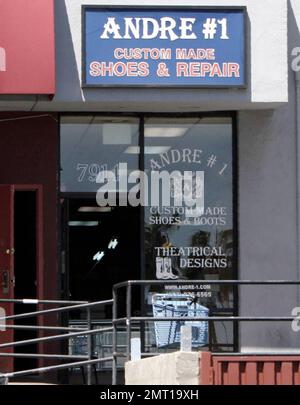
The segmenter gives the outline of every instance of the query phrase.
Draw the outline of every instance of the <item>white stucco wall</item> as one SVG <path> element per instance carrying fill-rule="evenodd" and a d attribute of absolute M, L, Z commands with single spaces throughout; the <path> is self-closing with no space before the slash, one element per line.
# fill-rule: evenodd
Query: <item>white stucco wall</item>
<path fill-rule="evenodd" d="M 27 109 L 64 111 L 68 110 L 89 111 L 96 110 L 101 111 L 187 111 L 226 110 L 266 108 L 272 108 L 287 101 L 287 1 L 283 0 L 172 0 L 135 1 L 89 0 L 55 0 L 57 87 L 56 96 L 51 102 L 43 100 L 11 101 L 11 98 L 0 101 L 0 109 Z M 128 89 L 81 89 L 81 4 L 114 5 L 149 5 L 153 6 L 174 5 L 186 7 L 190 5 L 235 6 L 248 6 L 248 43 L 247 47 L 248 61 L 248 89 L 219 89 L 215 90 L 193 89 L 130 89 L 130 99 L 128 95 Z"/>
<path fill-rule="evenodd" d="M 56 0 L 57 72 L 57 93 L 51 104 L 38 101 L 34 108 L 38 110 L 79 111 L 178 111 L 235 110 L 240 111 L 238 116 L 239 164 L 239 268 L 240 279 L 299 279 L 297 216 L 297 151 L 294 74 L 291 70 L 289 56 L 292 48 L 300 45 L 299 25 L 300 21 L 300 0 L 234 0 L 145 1 L 142 5 L 247 5 L 249 19 L 248 24 L 249 35 L 248 54 L 248 89 L 207 90 L 201 89 L 130 89 L 130 97 L 128 89 L 81 89 L 81 4 L 106 4 L 137 5 L 136 1 Z M 290 315 L 293 307 L 300 305 L 298 288 L 294 287 L 243 287 L 240 296 L 240 315 L 280 316 Z M 243 351 L 289 350 L 299 348 L 300 335 L 292 331 L 290 323 L 270 323 L 266 324 L 242 323 L 240 331 L 240 344 Z"/>
<path fill-rule="evenodd" d="M 263 111 L 242 111 L 239 116 L 239 193 L 240 279 L 286 279 L 295 280 L 300 279 L 299 268 L 299 235 L 297 231 L 298 214 L 297 209 L 297 168 L 299 161 L 297 154 L 295 74 L 289 66 L 289 104 L 275 110 Z M 275 316 L 290 316 L 293 308 L 300 305 L 298 287 L 243 287 L 240 296 L 240 315 Z M 264 324 L 244 323 L 240 331 L 240 342 L 243 351 L 264 351 L 280 349 L 284 351 L 300 348 L 300 333 L 292 332 L 291 323 L 277 323 Z M 294 46 L 300 46 L 300 1 L 292 0 L 289 5 L 289 56 Z M 291 57 L 288 64 L 291 65 Z"/>

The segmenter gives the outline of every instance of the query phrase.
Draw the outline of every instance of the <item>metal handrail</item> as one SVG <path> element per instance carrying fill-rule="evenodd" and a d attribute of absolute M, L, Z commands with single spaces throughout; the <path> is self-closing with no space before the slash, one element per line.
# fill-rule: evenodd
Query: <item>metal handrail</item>
<path fill-rule="evenodd" d="M 50 371 L 66 369 L 76 366 L 83 366 L 95 364 L 100 363 L 113 361 L 113 357 L 107 357 L 105 358 L 100 358 L 89 360 L 82 361 L 78 362 L 69 363 L 61 365 L 50 366 L 21 371 L 3 374 L 0 377 L 8 378 L 29 375 L 36 373 L 45 373 Z"/>
<path fill-rule="evenodd" d="M 1 325 L 0 323 L 0 331 L 1 329 L 1 328 L 6 329 L 10 329 L 23 330 L 21 329 L 28 330 L 47 331 L 70 331 L 74 332 L 79 331 L 85 331 L 88 329 L 87 328 L 67 327 L 61 327 L 45 326 L 41 326 L 21 325 L 9 325 L 5 324 Z"/>
<path fill-rule="evenodd" d="M 63 312 L 67 312 L 75 309 L 90 308 L 102 305 L 106 305 L 113 304 L 113 300 L 108 300 L 104 301 L 100 301 L 75 305 L 71 305 L 66 307 L 56 308 L 46 310 L 36 311 L 28 313 L 15 315 L 4 317 L 0 317 L 0 321 L 3 320 L 11 320 L 29 318 L 46 314 L 52 313 Z"/>
<path fill-rule="evenodd" d="M 0 303 L 10 303 L 36 305 L 40 304 L 59 305 L 65 305 L 84 304 L 89 302 L 87 301 L 78 301 L 58 300 L 44 300 L 28 298 L 24 298 L 22 299 L 0 299 Z"/>
<path fill-rule="evenodd" d="M 0 353 L 1 358 L 2 357 L 7 357 L 26 358 L 32 358 L 51 359 L 58 359 L 62 360 L 69 359 L 84 359 L 88 360 L 88 356 L 80 355 L 71 355 L 51 354 L 46 354 L 26 353 Z"/>
<path fill-rule="evenodd" d="M 198 289 L 188 289 L 189 286 L 196 286 L 200 284 L 244 286 L 265 285 L 293 285 L 300 286 L 300 281 L 290 280 L 176 280 L 130 280 L 113 286 L 113 298 L 109 300 L 93 302 L 81 301 L 70 301 L 27 299 L 0 299 L 0 302 L 43 305 L 61 305 L 61 307 L 31 312 L 4 317 L 0 317 L 0 322 L 35 317 L 46 314 L 67 312 L 78 309 L 87 309 L 87 328 L 71 327 L 40 326 L 22 325 L 0 325 L 7 328 L 47 331 L 72 332 L 57 335 L 0 344 L 0 348 L 19 346 L 47 341 L 61 340 L 83 335 L 87 336 L 87 356 L 50 354 L 0 353 L 0 357 L 18 357 L 47 358 L 64 360 L 73 359 L 73 363 L 62 364 L 3 374 L 5 378 L 41 373 L 56 370 L 87 366 L 88 372 L 87 384 L 91 385 L 91 365 L 99 363 L 112 362 L 112 382 L 116 385 L 117 362 L 118 356 L 130 360 L 130 347 L 132 328 L 135 323 L 173 321 L 179 320 L 183 321 L 181 317 L 156 318 L 152 316 L 145 317 L 137 316 L 132 316 L 132 286 L 173 285 L 181 286 L 186 290 L 191 292 Z M 222 316 L 202 317 L 185 317 L 185 321 L 206 321 L 210 323 L 216 321 L 231 321 L 236 322 L 251 321 L 292 321 L 295 317 L 266 316 L 262 317 L 248 316 Z M 93 357 L 92 335 L 108 331 L 113 331 L 113 352 L 112 357 L 98 358 Z M 113 305 L 113 312 L 112 327 L 97 329 L 92 329 L 91 308 L 105 305 Z M 117 318 L 118 304 L 118 290 L 122 288 L 126 288 L 126 317 Z M 126 332 L 126 345 L 117 345 L 117 329 L 120 324 L 125 324 Z M 118 352 L 117 348 L 121 346 L 127 348 L 125 353 Z M 142 353 L 143 357 L 156 355 L 160 353 Z"/>
<path fill-rule="evenodd" d="M 113 348 L 113 385 L 115 385 L 117 378 L 117 361 L 118 357 L 125 357 L 129 362 L 130 358 L 131 333 L 131 328 L 133 323 L 153 322 L 178 321 L 182 321 L 182 317 L 170 317 L 158 318 L 149 316 L 141 317 L 132 316 L 132 286 L 139 286 L 166 285 L 185 286 L 184 291 L 194 292 L 198 289 L 190 289 L 187 287 L 204 284 L 218 285 L 247 286 L 252 286 L 263 285 L 267 286 L 286 285 L 291 285 L 300 286 L 300 280 L 129 280 L 117 284 L 113 286 Z M 210 317 L 196 316 L 194 317 L 184 317 L 184 321 L 206 321 L 210 324 L 216 321 L 250 322 L 269 321 L 293 321 L 296 317 L 286 316 L 261 317 L 255 316 L 214 316 Z M 119 353 L 117 350 L 118 346 L 117 341 L 117 326 L 121 324 L 126 324 L 126 353 Z M 118 308 L 118 290 L 122 288 L 126 288 L 126 317 L 117 318 Z"/>
<path fill-rule="evenodd" d="M 72 363 L 62 364 L 45 367 L 40 367 L 29 370 L 0 374 L 0 379 L 8 381 L 8 378 L 33 374 L 76 367 L 80 367 L 87 366 L 87 384 L 91 386 L 91 365 L 94 364 L 112 361 L 112 357 L 96 358 L 93 354 L 92 335 L 114 330 L 111 328 L 92 329 L 91 308 L 99 306 L 113 305 L 113 300 L 109 300 L 93 302 L 81 301 L 68 301 L 28 299 L 1 299 L 0 302 L 27 304 L 40 304 L 67 305 L 62 307 L 48 309 L 3 317 L 0 317 L 0 322 L 5 321 L 35 317 L 46 314 L 53 313 L 69 312 L 75 309 L 87 309 L 87 328 L 61 327 L 49 326 L 15 325 L 0 325 L 4 328 L 45 331 L 49 331 L 72 332 L 64 334 L 55 335 L 0 344 L 0 349 L 9 347 L 22 346 L 34 343 L 39 343 L 65 339 L 69 339 L 74 337 L 83 335 L 87 337 L 87 356 L 51 354 L 11 353 L 0 353 L 0 357 L 49 358 L 47 359 L 74 360 Z"/>
<path fill-rule="evenodd" d="M 182 318 L 183 317 L 166 317 L 162 318 L 150 317 L 130 317 L 131 322 L 152 321 L 152 322 L 177 321 L 181 321 L 184 319 L 184 321 L 205 321 L 209 322 L 218 321 L 244 321 L 248 322 L 255 321 L 291 321 L 295 319 L 295 317 L 241 317 L 235 316 L 213 317 L 215 316 L 209 317 L 186 317 Z M 116 320 L 113 320 L 113 324 L 121 324 L 125 322 L 129 318 L 120 318 Z M 1 344 L 0 347 L 1 349 Z"/>
<path fill-rule="evenodd" d="M 118 283 L 113 286 L 113 290 L 116 290 L 120 288 L 129 286 L 138 285 L 184 285 L 207 284 L 214 284 L 218 285 L 222 284 L 227 285 L 225 284 L 234 285 L 300 285 L 300 280 L 179 280 L 129 280 L 122 282 Z"/>
<path fill-rule="evenodd" d="M 78 336 L 83 335 L 91 335 L 113 330 L 112 326 L 111 328 L 95 329 L 82 331 L 78 332 L 59 335 L 50 336 L 39 338 L 30 339 L 2 344 L 0 344 L 0 349 L 8 347 L 12 347 L 37 343 L 48 341 L 52 341 L 56 340 L 67 339 Z"/>

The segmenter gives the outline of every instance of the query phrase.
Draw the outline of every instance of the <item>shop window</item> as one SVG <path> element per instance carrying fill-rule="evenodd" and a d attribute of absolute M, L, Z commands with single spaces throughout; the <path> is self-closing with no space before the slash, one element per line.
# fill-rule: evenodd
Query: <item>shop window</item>
<path fill-rule="evenodd" d="M 237 297 L 234 286 L 207 283 L 207 280 L 229 280 L 237 278 L 236 263 L 236 247 L 234 176 L 234 155 L 233 119 L 231 114 L 198 116 L 160 117 L 151 116 L 121 117 L 91 115 L 63 116 L 61 120 L 61 195 L 64 223 L 63 242 L 63 273 L 67 274 L 65 287 L 69 292 L 72 299 L 98 300 L 109 298 L 113 284 L 130 279 L 160 280 L 160 286 L 147 287 L 140 298 L 139 294 L 134 306 L 135 313 L 145 312 L 152 313 L 154 300 L 157 294 L 173 295 L 185 293 L 211 315 L 237 315 Z M 233 350 L 237 343 L 237 327 L 231 322 L 214 322 L 209 333 L 211 349 L 220 351 Z M 114 204 L 107 203 L 108 207 L 99 207 L 98 192 L 102 185 L 101 176 L 110 172 L 114 174 L 116 181 L 109 190 L 115 194 Z M 132 173 L 143 173 L 137 179 L 140 189 L 134 201 L 140 200 L 140 205 L 132 204 L 132 181 L 124 185 Z M 169 280 L 186 280 L 184 289 L 168 284 Z M 189 285 L 189 280 L 199 280 L 199 285 Z M 126 179 L 121 180 L 122 171 L 126 172 Z M 141 188 L 142 178 L 146 181 Z M 112 241 L 117 248 L 111 248 Z M 99 318 L 107 316 L 99 313 Z"/>
<path fill-rule="evenodd" d="M 174 175 L 171 179 L 171 197 L 169 205 L 163 205 L 162 198 L 157 205 L 151 205 L 145 208 L 146 274 L 149 279 L 196 279 L 203 280 L 218 277 L 232 279 L 233 225 L 232 138 L 232 131 L 231 120 L 227 118 L 217 119 L 213 118 L 195 119 L 161 119 L 151 118 L 145 122 L 145 168 L 148 173 L 159 171 Z M 222 295 L 219 288 L 215 286 L 215 297 L 228 306 L 232 303 L 232 296 L 224 290 Z M 196 190 L 199 194 L 198 201 L 194 207 L 189 207 L 189 197 L 196 199 Z M 170 262 L 170 270 L 166 273 L 160 266 L 166 257 L 165 263 Z M 181 196 L 183 201 L 176 204 L 176 193 Z"/>
<path fill-rule="evenodd" d="M 145 149 L 144 158 L 145 170 L 149 177 L 159 171 L 161 177 L 160 188 L 150 205 L 145 208 L 145 278 L 155 280 L 187 280 L 184 288 L 172 285 L 164 285 L 153 287 L 146 293 L 148 305 L 153 303 L 153 297 L 160 293 L 168 299 L 177 293 L 185 292 L 213 314 L 233 313 L 235 304 L 233 286 L 211 285 L 204 280 L 218 280 L 235 279 L 235 270 L 233 264 L 234 235 L 233 226 L 233 188 L 232 125 L 231 118 L 223 117 L 221 118 L 189 118 L 183 119 L 161 118 L 150 118 L 145 121 L 144 138 Z M 233 345 L 233 323 L 217 322 L 213 325 L 214 345 L 220 349 Z M 167 201 L 168 194 L 163 196 L 169 180 L 171 185 L 170 201 Z M 149 180 L 148 198 L 154 192 L 153 185 Z M 199 280 L 199 285 L 189 285 L 188 280 Z M 163 174 L 171 176 L 168 180 Z"/>
<path fill-rule="evenodd" d="M 61 125 L 61 192 L 96 192 L 98 187 L 96 180 L 99 173 L 108 170 L 115 170 L 116 166 L 121 162 L 127 163 L 129 170 L 133 170 L 138 169 L 138 154 L 131 152 L 137 150 L 138 146 L 139 130 L 139 124 L 138 119 L 89 116 L 67 116 L 62 118 Z"/>

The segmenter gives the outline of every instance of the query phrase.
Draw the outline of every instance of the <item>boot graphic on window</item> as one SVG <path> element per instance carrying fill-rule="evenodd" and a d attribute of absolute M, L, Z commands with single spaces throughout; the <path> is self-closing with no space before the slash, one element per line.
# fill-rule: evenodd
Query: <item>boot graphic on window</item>
<path fill-rule="evenodd" d="M 157 257 L 156 260 L 156 278 L 159 279 L 179 279 L 177 261 L 177 257 Z M 174 247 L 173 246 L 170 242 L 167 234 L 163 234 L 165 235 L 162 235 L 162 242 L 163 242 L 161 247 L 168 248 Z"/>

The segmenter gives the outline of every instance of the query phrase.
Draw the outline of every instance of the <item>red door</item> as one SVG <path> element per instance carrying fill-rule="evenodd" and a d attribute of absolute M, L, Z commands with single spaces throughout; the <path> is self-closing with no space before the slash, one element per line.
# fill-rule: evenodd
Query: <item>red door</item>
<path fill-rule="evenodd" d="M 0 298 L 5 300 L 14 298 L 14 250 L 13 246 L 14 236 L 14 225 L 13 221 L 14 217 L 14 188 L 10 185 L 0 185 Z M 9 357 L 4 357 L 0 356 L 0 372 L 8 372 L 13 370 L 13 359 Z M 2 330 L 5 328 L 0 327 L 0 344 L 3 343 L 13 341 L 13 329 Z M 14 307 L 12 303 L 5 303 L 0 301 L 0 319 L 5 314 L 8 316 L 13 314 Z M 12 352 L 12 348 L 0 349 L 0 353 L 8 352 Z M 0 320 L 1 326 L 4 322 Z"/>

